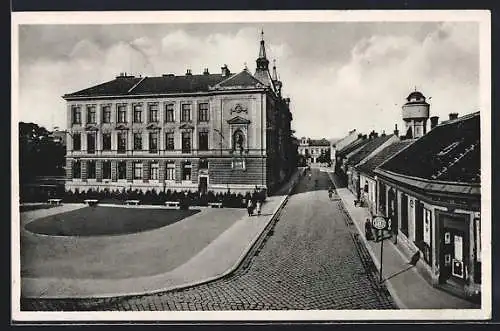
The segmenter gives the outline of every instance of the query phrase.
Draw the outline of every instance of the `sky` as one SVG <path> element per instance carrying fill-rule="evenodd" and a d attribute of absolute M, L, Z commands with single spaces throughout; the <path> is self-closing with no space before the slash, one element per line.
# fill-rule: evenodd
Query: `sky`
<path fill-rule="evenodd" d="M 111 80 L 121 72 L 145 76 L 158 76 L 166 73 L 183 74 L 190 68 L 194 74 L 201 73 L 207 67 L 211 73 L 219 72 L 222 65 L 227 64 L 232 72 L 239 72 L 247 66 L 254 73 L 259 49 L 260 32 L 263 28 L 268 60 L 275 59 L 279 76 L 283 83 L 283 95 L 291 98 L 292 126 L 297 137 L 326 138 L 341 138 L 353 129 L 362 132 L 392 132 L 395 124 L 402 128 L 401 108 L 408 94 L 417 89 L 429 98 L 431 116 L 438 116 L 444 121 L 452 111 L 464 115 L 479 110 L 479 24 L 474 22 L 337 22 L 257 23 L 240 23 L 88 25 L 19 25 L 19 121 L 33 122 L 51 129 L 55 126 L 66 129 L 66 107 L 62 95 Z"/>

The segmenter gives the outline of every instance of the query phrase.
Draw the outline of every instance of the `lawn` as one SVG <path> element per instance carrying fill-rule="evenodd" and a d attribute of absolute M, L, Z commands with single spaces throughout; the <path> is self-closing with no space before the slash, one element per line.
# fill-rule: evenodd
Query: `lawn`
<path fill-rule="evenodd" d="M 64 223 L 77 222 L 74 227 L 82 232 L 80 223 L 86 222 L 95 229 L 100 229 L 103 224 L 110 224 L 106 220 L 89 216 L 107 215 L 113 218 L 117 224 L 125 224 L 125 218 L 133 221 L 141 230 L 145 230 L 145 224 L 152 226 L 151 219 L 156 218 L 155 226 L 170 224 L 150 231 L 144 231 L 129 235 L 61 236 L 39 236 L 27 231 L 21 232 L 21 277 L 52 277 L 90 279 L 113 279 L 157 275 L 172 270 L 186 262 L 246 214 L 246 210 L 233 208 L 208 208 L 174 223 L 174 215 L 179 215 L 177 210 L 106 207 L 97 207 L 92 212 L 88 206 L 74 211 L 43 218 L 28 223 L 28 227 L 36 226 L 42 229 L 54 229 L 58 219 L 65 219 Z M 29 220 L 26 214 L 21 214 L 22 225 Z"/>
<path fill-rule="evenodd" d="M 42 209 L 49 209 L 57 206 L 58 205 L 42 204 L 38 204 L 34 205 L 20 205 L 19 210 L 20 208 L 20 212 L 25 212 L 37 210 Z"/>
<path fill-rule="evenodd" d="M 193 215 L 199 212 L 199 210 L 179 210 L 157 209 L 143 209 L 127 208 L 105 207 L 97 206 L 95 207 L 88 207 L 63 213 L 41 218 L 29 223 L 25 226 L 26 230 L 35 233 L 48 235 L 69 236 L 87 236 L 120 235 L 129 234 L 146 231 L 163 227 L 177 222 L 185 218 Z"/>

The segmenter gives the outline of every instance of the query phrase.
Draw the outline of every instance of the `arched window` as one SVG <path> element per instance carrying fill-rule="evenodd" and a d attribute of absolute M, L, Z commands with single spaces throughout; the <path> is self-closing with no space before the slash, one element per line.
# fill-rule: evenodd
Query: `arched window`
<path fill-rule="evenodd" d="M 244 135 L 242 131 L 238 129 L 238 130 L 235 131 L 233 135 L 233 151 L 236 150 L 238 150 L 243 151 L 244 147 L 244 143 L 245 139 Z"/>

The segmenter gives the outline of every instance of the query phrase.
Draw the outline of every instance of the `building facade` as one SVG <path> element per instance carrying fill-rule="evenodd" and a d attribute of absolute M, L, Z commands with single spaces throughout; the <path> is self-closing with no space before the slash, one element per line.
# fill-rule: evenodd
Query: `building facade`
<path fill-rule="evenodd" d="M 289 108 L 290 99 L 281 96 L 282 82 L 278 81 L 275 65 L 271 74 L 266 54 L 264 39 L 261 39 L 256 71 L 253 75 L 246 68 L 235 75 L 224 65 L 219 74 L 210 74 L 207 69 L 201 74 L 195 75 L 189 70 L 182 76 L 169 74 L 158 77 L 137 77 L 121 74 L 111 81 L 63 96 L 67 103 L 67 123 L 66 190 L 108 189 L 173 190 L 210 191 L 249 191 L 257 186 L 272 191 L 293 172 L 295 165 L 289 158 L 294 155 L 291 128 L 292 115 Z"/>
<path fill-rule="evenodd" d="M 323 138 L 321 139 L 314 139 L 303 137 L 300 140 L 298 148 L 298 153 L 307 159 L 308 163 L 315 164 L 322 163 L 319 160 L 321 155 L 326 155 L 330 152 L 331 144 L 328 140 Z M 330 160 L 330 156 L 328 159 Z"/>
<path fill-rule="evenodd" d="M 332 168 L 335 168 L 336 156 L 336 151 L 341 150 L 345 147 L 353 142 L 357 139 L 358 139 L 358 134 L 354 128 L 353 130 L 349 131 L 347 135 L 341 139 L 337 140 L 336 142 L 331 145 L 331 149 L 330 156 L 331 156 Z"/>
<path fill-rule="evenodd" d="M 476 112 L 459 118 L 455 117 L 434 127 L 425 135 L 414 141 L 387 161 L 374 170 L 378 183 L 378 206 L 381 213 L 390 218 L 393 237 L 401 249 L 411 254 L 420 250 L 423 262 L 423 273 L 434 285 L 465 297 L 480 298 L 481 286 L 481 239 L 480 124 L 480 113 Z"/>

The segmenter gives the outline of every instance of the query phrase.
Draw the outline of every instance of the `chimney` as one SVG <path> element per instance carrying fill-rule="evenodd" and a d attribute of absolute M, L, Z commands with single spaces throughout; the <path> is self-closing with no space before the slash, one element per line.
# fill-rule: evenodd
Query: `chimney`
<path fill-rule="evenodd" d="M 203 72 L 204 75 L 209 75 L 209 73 L 208 68 L 205 68 Z"/>
<path fill-rule="evenodd" d="M 186 75 L 187 76 L 191 76 L 192 74 L 191 69 L 187 69 L 185 76 Z"/>
<path fill-rule="evenodd" d="M 458 113 L 450 113 L 449 116 L 449 120 L 454 120 L 458 118 Z"/>
<path fill-rule="evenodd" d="M 397 124 L 395 124 L 394 135 L 397 137 L 399 137 L 399 131 L 397 127 Z"/>
<path fill-rule="evenodd" d="M 434 116 L 430 117 L 430 128 L 431 130 L 438 125 L 438 123 L 439 117 L 437 116 Z"/>
<path fill-rule="evenodd" d="M 230 71 L 227 65 L 225 63 L 224 66 L 221 67 L 222 75 L 224 77 L 225 77 L 229 76 L 230 72 Z"/>
<path fill-rule="evenodd" d="M 383 130 L 381 136 L 386 136 L 385 130 Z"/>

